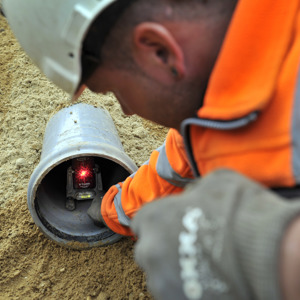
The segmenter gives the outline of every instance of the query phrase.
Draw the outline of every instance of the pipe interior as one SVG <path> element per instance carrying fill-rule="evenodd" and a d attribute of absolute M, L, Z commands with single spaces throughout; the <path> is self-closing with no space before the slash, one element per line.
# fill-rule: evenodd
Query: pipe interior
<path fill-rule="evenodd" d="M 56 236 L 68 240 L 73 240 L 83 242 L 89 242 L 104 239 L 114 234 L 114 233 L 105 227 L 101 228 L 94 224 L 87 214 L 87 212 L 92 200 L 86 200 L 76 201 L 76 210 L 70 211 L 65 208 L 67 175 L 67 170 L 71 163 L 71 159 L 54 167 L 43 179 L 37 190 L 35 202 L 35 209 L 43 225 Z M 118 164 L 110 160 L 99 157 L 94 157 L 95 163 L 99 166 L 101 171 L 104 190 L 107 191 L 109 187 L 123 180 L 130 175 L 128 171 Z"/>

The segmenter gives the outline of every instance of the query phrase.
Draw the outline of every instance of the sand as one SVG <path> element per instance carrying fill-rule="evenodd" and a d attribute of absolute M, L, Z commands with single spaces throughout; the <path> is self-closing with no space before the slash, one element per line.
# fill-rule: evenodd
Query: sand
<path fill-rule="evenodd" d="M 145 275 L 134 262 L 134 242 L 128 237 L 110 246 L 81 251 L 67 249 L 51 241 L 40 232 L 33 221 L 27 207 L 27 187 L 31 174 L 39 162 L 43 141 L 45 127 L 50 118 L 61 109 L 70 105 L 69 96 L 48 81 L 31 62 L 14 38 L 4 17 L 0 16 L 0 154 L 0 183 L 0 299 L 102 299 L 152 299 L 146 287 Z M 148 159 L 151 151 L 161 145 L 166 135 L 167 129 L 153 124 L 136 116 L 127 117 L 123 114 L 118 103 L 112 94 L 104 95 L 95 95 L 88 91 L 81 97 L 80 102 L 106 108 L 111 114 L 126 152 L 138 166 Z"/>

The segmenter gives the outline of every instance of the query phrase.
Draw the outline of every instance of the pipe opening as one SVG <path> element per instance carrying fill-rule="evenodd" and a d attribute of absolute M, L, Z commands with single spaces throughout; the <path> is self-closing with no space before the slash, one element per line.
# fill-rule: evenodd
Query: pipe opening
<path fill-rule="evenodd" d="M 107 228 L 96 226 L 87 214 L 87 211 L 93 199 L 81 200 L 75 200 L 75 209 L 71 211 L 66 208 L 67 190 L 67 174 L 68 170 L 72 164 L 72 158 L 57 165 L 43 178 L 37 189 L 34 206 L 41 223 L 54 235 L 67 241 L 74 241 L 91 243 L 92 242 L 104 241 L 116 234 Z M 123 180 L 131 174 L 128 171 L 114 161 L 101 157 L 92 157 L 95 163 L 101 171 L 102 185 L 104 193 L 113 185 Z"/>

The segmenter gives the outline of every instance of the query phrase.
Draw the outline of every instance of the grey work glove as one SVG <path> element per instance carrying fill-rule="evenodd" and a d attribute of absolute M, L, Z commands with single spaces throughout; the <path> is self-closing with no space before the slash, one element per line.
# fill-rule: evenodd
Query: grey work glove
<path fill-rule="evenodd" d="M 102 217 L 101 212 L 101 208 L 102 200 L 106 192 L 102 191 L 101 192 L 97 194 L 95 198 L 93 200 L 88 210 L 87 211 L 88 216 L 91 218 L 96 226 L 103 227 L 105 226 L 105 223 Z"/>
<path fill-rule="evenodd" d="M 138 264 L 146 271 L 148 286 L 155 299 L 187 299 L 191 300 L 200 299 L 221 300 L 235 299 L 239 300 L 248 299 L 271 300 L 281 299 L 280 290 L 278 259 L 281 239 L 285 229 L 291 221 L 300 211 L 300 203 L 287 203 L 276 195 L 242 176 L 229 170 L 219 170 L 191 184 L 182 194 L 165 198 L 148 204 L 139 211 L 133 220 L 131 227 L 139 238 L 135 250 L 135 258 Z"/>

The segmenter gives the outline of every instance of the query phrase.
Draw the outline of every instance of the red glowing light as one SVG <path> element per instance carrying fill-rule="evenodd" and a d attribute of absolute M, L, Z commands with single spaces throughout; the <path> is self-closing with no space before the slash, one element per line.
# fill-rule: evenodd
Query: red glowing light
<path fill-rule="evenodd" d="M 77 171 L 75 169 L 75 174 L 77 173 L 77 176 L 79 180 L 89 180 L 89 178 L 93 176 L 93 170 L 91 170 L 87 168 L 81 168 Z"/>
<path fill-rule="evenodd" d="M 81 178 L 82 177 L 86 177 L 88 175 L 88 171 L 86 170 L 81 170 L 79 174 Z"/>
<path fill-rule="evenodd" d="M 75 182 L 74 182 L 77 188 L 89 188 L 94 186 L 95 182 L 93 170 L 87 167 L 81 167 L 77 170 L 75 170 Z"/>
<path fill-rule="evenodd" d="M 74 188 L 79 189 L 94 188 L 95 184 L 94 162 L 92 158 L 84 157 L 86 158 L 75 159 L 72 161 L 72 165 L 74 172 Z"/>

